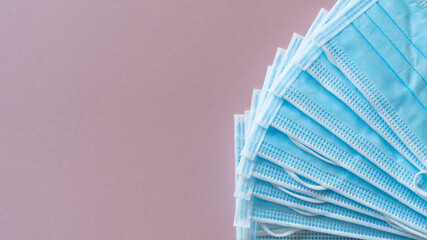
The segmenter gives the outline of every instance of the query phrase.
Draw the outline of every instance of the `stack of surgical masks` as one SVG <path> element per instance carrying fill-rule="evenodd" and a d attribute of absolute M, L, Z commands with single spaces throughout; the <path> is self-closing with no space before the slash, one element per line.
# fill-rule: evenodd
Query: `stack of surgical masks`
<path fill-rule="evenodd" d="M 322 9 L 304 37 L 295 33 L 286 50 L 278 49 L 272 65 L 268 67 L 262 90 L 254 90 L 250 110 L 235 116 L 235 156 L 236 170 L 235 189 L 236 209 L 234 222 L 238 240 L 275 239 L 427 239 L 427 0 L 339 0 L 330 11 Z"/>

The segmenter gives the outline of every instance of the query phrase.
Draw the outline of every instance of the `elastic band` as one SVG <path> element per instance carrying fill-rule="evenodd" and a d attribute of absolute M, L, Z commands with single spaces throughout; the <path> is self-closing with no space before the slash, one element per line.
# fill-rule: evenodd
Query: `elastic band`
<path fill-rule="evenodd" d="M 295 228 L 291 228 L 288 230 L 284 232 L 280 233 L 276 233 L 272 231 L 263 223 L 259 223 L 263 230 L 267 233 L 274 237 L 286 237 L 291 235 L 297 232 L 303 230 L 301 229 Z"/>
<path fill-rule="evenodd" d="M 284 169 L 293 179 L 305 186 L 311 189 L 316 190 L 326 190 L 327 188 L 320 185 L 315 185 L 304 182 L 303 180 L 294 173 L 286 169 Z"/>
<path fill-rule="evenodd" d="M 417 181 L 418 177 L 424 174 L 427 174 L 427 171 L 422 171 L 418 172 L 415 176 L 413 182 L 415 190 L 414 188 L 414 191 L 420 196 L 426 200 L 427 200 L 427 192 L 426 192 L 420 188 L 417 184 Z"/>
<path fill-rule="evenodd" d="M 328 163 L 333 165 L 338 166 L 338 164 L 329 159 L 326 158 L 314 151 L 298 141 L 291 137 L 289 137 L 292 142 L 296 145 L 303 150 L 320 159 Z"/>
<path fill-rule="evenodd" d="M 280 190 L 294 197 L 307 202 L 314 203 L 326 203 L 323 201 L 315 198 L 303 196 L 296 193 L 294 193 L 288 190 L 282 186 L 280 186 L 276 184 L 271 184 Z"/>
<path fill-rule="evenodd" d="M 307 216 L 318 216 L 318 214 L 316 214 L 304 211 L 304 210 L 297 209 L 297 208 L 287 206 L 289 207 L 289 208 L 300 214 Z"/>
<path fill-rule="evenodd" d="M 418 231 L 408 227 L 401 223 L 388 217 L 384 215 L 385 221 L 390 225 L 405 232 L 415 235 L 424 239 L 427 239 L 427 235 L 423 233 L 418 232 Z"/>

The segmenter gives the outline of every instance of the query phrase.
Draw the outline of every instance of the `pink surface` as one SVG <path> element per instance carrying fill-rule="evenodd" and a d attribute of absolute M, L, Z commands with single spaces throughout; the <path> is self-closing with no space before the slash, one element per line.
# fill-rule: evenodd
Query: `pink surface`
<path fill-rule="evenodd" d="M 215 240 L 236 238 L 233 226 L 234 204 L 233 194 L 234 180 L 233 114 L 249 108 L 252 89 L 261 87 L 267 65 L 271 64 L 277 47 L 285 47 L 294 31 L 303 35 L 321 7 L 330 8 L 334 0 L 212 1 L 112 1 L 75 0 L 71 1 L 1 1 L 0 6 L 0 112 L 0 239 L 15 240 L 35 239 L 52 240 L 176 239 Z"/>

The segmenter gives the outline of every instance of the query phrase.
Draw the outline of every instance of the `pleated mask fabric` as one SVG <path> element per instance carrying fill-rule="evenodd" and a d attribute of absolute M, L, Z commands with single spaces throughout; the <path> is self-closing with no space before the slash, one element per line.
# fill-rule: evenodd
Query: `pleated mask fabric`
<path fill-rule="evenodd" d="M 323 233 L 304 230 L 301 230 L 294 232 L 294 230 L 283 226 L 269 224 L 261 226 L 256 222 L 252 222 L 249 228 L 245 228 L 237 227 L 236 232 L 236 240 L 277 240 L 281 239 L 286 240 L 299 239 L 322 240 L 320 239 L 336 240 L 340 239 L 345 240 L 352 240 L 352 238 L 342 237 Z M 235 133 L 235 162 L 237 167 L 239 162 L 241 149 L 243 148 L 245 139 L 245 122 L 248 122 L 250 114 L 244 115 L 235 115 L 235 123 L 234 127 Z M 238 175 L 236 173 L 236 184 L 238 179 Z M 283 236 L 285 232 L 288 236 Z M 268 229 L 266 232 L 263 228 Z"/>
<path fill-rule="evenodd" d="M 336 219 L 361 225 L 392 233 L 399 235 L 412 237 L 412 235 L 397 229 L 389 225 L 386 221 L 382 220 L 382 215 L 379 215 L 379 219 L 374 217 L 357 212 L 329 203 L 325 203 L 322 201 L 299 194 L 292 193 L 280 186 L 273 184 L 254 178 L 248 178 L 240 177 L 236 186 L 236 192 L 235 196 L 246 200 L 250 200 L 252 196 L 275 203 L 284 205 L 303 215 L 312 216 L 321 215 Z M 253 112 L 256 107 L 259 98 L 258 95 L 261 91 L 254 91 L 250 112 Z M 247 117 L 245 124 L 252 125 L 253 118 Z M 286 176 L 286 171 L 280 175 L 282 176 Z"/>
<path fill-rule="evenodd" d="M 250 111 L 235 117 L 235 162 L 236 172 L 235 187 L 236 209 L 234 224 L 237 230 L 237 239 L 427 239 L 427 56 L 427 4 L 425 0 L 338 0 L 330 11 L 322 9 L 305 35 L 294 34 L 287 49 L 278 48 L 272 65 L 268 66 L 262 89 L 253 91 Z"/>

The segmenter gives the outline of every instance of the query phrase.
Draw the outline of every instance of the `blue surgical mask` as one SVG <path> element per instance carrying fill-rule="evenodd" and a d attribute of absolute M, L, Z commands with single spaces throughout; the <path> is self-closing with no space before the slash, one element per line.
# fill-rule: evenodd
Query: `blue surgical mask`
<path fill-rule="evenodd" d="M 375 134 L 366 124 L 364 126 L 362 120 L 356 117 L 348 116 L 350 114 L 354 115 L 350 108 L 345 108 L 348 109 L 346 113 L 342 113 L 340 108 L 336 106 L 342 103 L 337 99 L 328 97 L 327 91 L 323 91 L 323 108 L 329 107 L 330 111 L 335 111 L 335 115 L 326 113 L 318 115 L 319 109 L 324 110 L 317 106 L 302 94 L 298 90 L 306 90 L 308 95 L 314 91 L 319 96 L 318 90 L 322 90 L 322 88 L 316 88 L 315 81 L 309 78 L 305 71 L 300 72 L 308 67 L 313 60 L 318 58 L 322 51 L 317 47 L 311 45 L 296 61 L 281 77 L 290 79 L 276 82 L 272 91 L 279 96 L 283 96 L 301 108 L 307 113 L 311 113 L 311 117 L 315 118 L 325 126 L 325 123 L 329 123 L 328 129 L 332 131 L 348 143 L 353 145 L 357 150 L 365 154 L 368 158 L 383 170 L 395 178 L 401 183 L 421 196 L 424 196 L 424 192 L 418 190 L 423 187 L 427 188 L 427 182 L 418 181 L 417 184 L 413 184 L 422 169 L 423 172 L 426 168 L 420 161 L 416 162 L 419 169 L 412 165 L 416 159 L 412 154 L 411 159 L 413 162 L 406 161 L 405 157 L 401 155 L 390 145 L 379 142 L 376 147 L 372 142 L 377 142 L 382 140 L 380 136 Z M 357 134 L 354 129 L 360 130 L 361 126 L 365 127 L 367 133 L 371 133 L 368 138 L 364 138 Z M 343 122 L 347 119 L 354 119 L 353 124 L 353 130 L 349 128 Z M 335 117 L 341 117 L 341 121 L 331 122 L 326 122 L 331 119 L 330 116 Z M 303 100 L 308 100 L 311 106 L 304 105 Z M 295 100 L 295 96 L 299 94 L 300 99 Z M 337 104 L 330 103 L 335 99 Z M 381 152 L 380 148 L 387 153 Z M 311 87 L 314 83 L 315 87 Z"/>
<path fill-rule="evenodd" d="M 386 221 L 375 218 L 329 203 L 318 203 L 308 202 L 302 199 L 294 197 L 285 190 L 285 191 L 279 186 L 275 186 L 269 183 L 259 180 L 254 179 L 251 182 L 251 195 L 260 199 L 286 206 L 291 209 L 301 214 L 309 216 L 315 216 L 320 215 L 339 220 L 352 223 L 363 226 L 372 228 L 402 236 L 412 237 L 413 236 L 401 230 L 399 230 L 389 225 Z"/>
<path fill-rule="evenodd" d="M 387 175 L 383 173 L 373 165 L 366 161 L 358 161 L 357 163 L 363 166 L 368 165 L 371 170 L 376 172 L 376 175 L 371 175 L 367 176 L 366 172 L 361 170 L 357 171 L 357 166 L 353 166 L 350 164 L 345 166 L 346 168 L 354 167 L 350 169 L 354 172 L 358 173 L 359 176 L 364 177 L 364 179 L 377 186 L 381 187 L 381 189 L 385 191 L 400 200 L 404 202 L 409 206 L 417 210 L 421 210 L 420 212 L 426 211 L 422 209 L 419 209 L 426 205 L 421 201 L 400 187 L 398 187 L 404 191 L 396 193 L 396 189 L 390 186 L 400 186 L 395 183 L 394 179 L 391 178 Z M 276 113 L 270 109 L 266 109 L 271 111 L 260 115 L 265 118 L 269 119 L 267 118 L 273 119 Z M 267 105 L 271 107 L 277 106 L 276 109 L 280 108 L 281 104 L 281 100 L 276 102 L 270 101 Z M 289 69 L 288 73 L 291 75 L 298 76 L 301 70 L 302 69 L 295 68 L 294 72 L 290 71 L 294 69 Z M 261 121 L 266 119 L 261 119 L 260 123 L 265 127 L 269 125 L 269 121 Z M 332 153 L 323 151 L 323 155 L 329 155 Z M 394 184 L 387 185 L 383 184 L 386 182 L 388 183 L 392 183 Z M 277 127 L 281 128 L 284 126 L 280 126 L 280 121 Z M 312 56 L 309 55 L 308 59 L 313 58 L 313 54 Z M 373 176 L 377 177 L 381 175 L 381 178 L 373 178 Z M 312 137 L 311 143 L 315 142 Z M 309 146 L 312 148 L 316 148 L 316 146 Z M 344 166 L 343 162 L 339 164 Z M 340 145 L 339 141 L 335 141 Z M 323 149 L 327 145 L 323 145 Z M 311 124 L 312 127 L 316 125 Z M 351 152 L 353 150 L 347 149 Z M 289 129 L 287 130 L 289 135 Z M 345 153 L 344 151 L 340 154 Z M 358 157 L 363 160 L 365 159 Z M 316 128 L 319 130 L 319 127 Z M 342 146 L 346 146 L 345 144 Z M 331 158 L 331 156 L 328 157 Z M 301 134 L 300 137 L 301 139 Z"/>
<path fill-rule="evenodd" d="M 280 204 L 284 204 L 303 214 L 319 214 L 338 219 L 367 226 L 401 235 L 412 236 L 408 234 L 406 234 L 401 231 L 391 227 L 385 222 L 372 217 L 330 204 L 318 204 L 322 201 L 307 196 L 303 196 L 303 194 L 293 194 L 293 197 L 290 192 L 282 187 L 275 184 L 276 188 L 271 185 L 269 188 L 259 180 L 257 181 L 253 178 L 248 179 L 241 177 L 236 187 L 236 193 L 239 198 L 238 191 L 244 189 L 247 194 L 249 190 L 250 194 L 243 195 L 245 199 L 249 199 L 252 194 L 260 198 L 275 201 Z M 252 111 L 246 113 L 246 119 L 249 119 L 246 125 L 250 126 L 253 119 L 252 114 L 257 107 L 258 97 L 259 91 L 254 91 L 251 107 Z M 293 180 L 293 184 L 302 185 L 297 182 L 288 176 L 291 181 Z M 287 172 L 282 171 L 281 176 L 286 176 Z M 354 208 L 354 203 L 346 205 Z M 258 185 L 255 186 L 254 182 L 258 182 Z M 379 218 L 383 217 L 378 213 Z"/>
<path fill-rule="evenodd" d="M 419 169 L 425 170 L 426 168 L 422 162 L 418 159 L 391 128 L 387 124 L 376 111 L 375 109 L 369 102 L 347 78 L 341 71 L 331 64 L 323 52 L 307 69 L 306 71 L 322 85 L 326 89 L 337 97 L 341 101 L 347 105 L 356 114 L 362 119 L 397 151 L 416 167 Z"/>
<path fill-rule="evenodd" d="M 270 184 L 254 178 L 248 178 L 240 177 L 236 188 L 236 197 L 240 197 L 247 200 L 253 195 L 261 199 L 272 201 L 289 207 L 300 213 L 309 215 L 316 214 L 324 215 L 333 218 L 354 223 L 405 236 L 411 236 L 390 226 L 387 222 L 377 219 L 371 216 L 362 214 L 330 203 L 320 204 L 323 201 L 301 194 L 293 193 L 281 186 L 274 183 L 274 186 Z M 247 126 L 251 126 L 253 119 L 253 113 L 255 109 L 257 109 L 260 91 L 254 90 L 251 107 L 251 111 L 245 113 L 246 118 L 245 125 Z M 288 173 L 282 170 L 281 174 L 277 174 L 282 177 L 288 177 L 288 182 L 292 183 L 298 187 L 305 188 L 289 176 Z M 345 205 L 355 209 L 354 203 Z M 383 219 L 382 215 L 377 214 L 377 217 Z M 259 161 L 257 165 L 261 165 Z M 310 181 L 306 179 L 305 181 Z M 361 208 L 366 211 L 366 209 Z"/>
<path fill-rule="evenodd" d="M 316 45 L 323 48 L 331 62 L 337 66 L 357 88 L 417 158 L 426 166 L 427 162 L 427 132 L 423 130 L 427 124 L 426 106 L 427 98 L 426 70 L 425 68 L 427 52 L 427 33 L 423 30 L 427 23 L 427 12 L 419 2 L 412 0 L 381 0 L 377 1 L 358 1 L 355 6 L 363 6 L 350 17 L 349 12 L 343 14 L 340 19 L 331 22 L 319 30 L 319 34 L 312 39 Z M 424 170 L 419 172 L 413 180 L 415 189 L 421 196 L 427 198 L 427 193 L 421 189 L 426 185 L 426 172 Z"/>
<path fill-rule="evenodd" d="M 419 168 L 415 166 L 402 155 L 391 145 L 386 141 L 349 107 L 324 88 L 311 76 L 305 72 L 301 73 L 290 86 L 288 86 L 283 96 L 290 103 L 305 113 L 311 118 L 326 128 L 369 160 L 396 179 L 408 188 L 414 190 L 413 180 L 416 174 L 421 170 L 427 169 L 414 155 L 411 155 L 412 159 L 418 164 Z M 280 109 L 279 112 L 284 112 Z"/>
<path fill-rule="evenodd" d="M 302 194 L 293 193 L 281 186 L 274 183 L 274 185 L 255 178 L 248 178 L 240 177 L 236 187 L 236 192 L 235 196 L 249 201 L 252 195 L 258 198 L 285 205 L 290 208 L 302 214 L 311 215 L 322 215 L 341 220 L 361 225 L 404 236 L 412 236 L 392 227 L 386 222 L 368 215 L 363 214 L 329 203 L 324 203 L 321 201 Z M 253 95 L 250 114 L 245 114 L 246 118 L 245 125 L 251 125 L 253 120 L 252 114 L 257 107 L 259 98 L 260 91 L 254 90 Z M 291 180 L 293 180 L 286 172 L 282 171 L 281 177 L 286 176 Z M 236 123 L 237 130 L 242 129 L 240 124 Z M 234 136 L 241 136 L 238 131 Z M 296 185 L 302 185 L 294 180 Z M 381 219 L 382 215 L 378 214 Z M 260 161 L 257 165 L 260 165 Z"/>
<path fill-rule="evenodd" d="M 365 206 L 347 198 L 329 189 L 323 190 L 315 190 L 305 186 L 298 182 L 293 178 L 281 167 L 266 160 L 265 160 L 258 156 L 256 159 L 256 163 L 250 173 L 250 175 L 253 179 L 245 181 L 243 179 L 237 183 L 236 188 L 235 196 L 248 200 L 250 199 L 253 192 L 254 184 L 254 180 L 257 179 L 269 182 L 281 190 L 294 197 L 307 202 L 316 203 L 330 203 L 345 208 L 379 219 L 384 219 L 382 214 Z M 245 165 L 244 162 L 241 166 Z"/>
<path fill-rule="evenodd" d="M 244 146 L 245 140 L 245 116 L 243 115 L 235 115 L 234 118 L 234 131 L 235 161 L 235 169 L 237 170 L 240 159 L 240 153 L 241 153 Z M 235 184 L 237 185 L 238 177 L 236 174 Z"/>
<path fill-rule="evenodd" d="M 336 164 L 345 168 L 403 202 L 410 207 L 427 215 L 427 206 L 424 200 L 409 192 L 408 188 L 416 192 L 412 182 L 419 170 L 410 163 L 378 135 L 361 119 L 340 101 L 334 98 L 305 72 L 301 72 L 292 85 L 288 86 L 287 90 L 284 95 L 285 100 L 276 100 L 282 103 L 271 124 L 289 135 L 293 138 L 329 159 Z M 301 92 L 306 92 L 310 96 L 317 92 L 315 102 Z M 297 133 L 296 127 L 304 128 L 306 133 Z M 309 115 L 311 119 L 290 104 L 291 103 Z M 290 125 L 285 123 L 290 120 L 299 124 Z M 366 168 L 357 170 L 355 163 Z M 348 155 L 348 163 L 341 155 Z M 367 175 L 367 169 L 376 173 Z M 398 188 L 402 190 L 398 192 L 393 192 Z M 325 142 L 319 142 L 316 138 L 321 139 Z M 334 137 L 333 133 L 341 139 Z M 317 120 L 318 124 L 311 120 Z M 315 103 L 320 103 L 321 107 Z"/>
<path fill-rule="evenodd" d="M 297 229 L 291 229 L 281 226 L 276 226 L 269 224 L 263 224 L 261 228 L 257 222 L 252 222 L 249 228 L 236 227 L 237 240 L 256 239 L 297 239 L 301 237 L 311 239 L 351 239 L 349 238 L 339 237 L 328 234 Z M 251 125 L 253 121 L 253 117 L 254 109 L 257 108 L 260 91 L 254 90 L 253 94 L 253 98 L 251 106 L 251 111 L 245 111 L 245 115 L 235 115 L 235 158 L 236 166 L 238 165 L 240 157 L 240 152 L 244 145 L 245 139 L 245 131 L 247 127 Z M 236 181 L 245 179 L 243 178 L 239 178 L 236 173 Z M 319 199 L 317 202 L 322 203 Z M 267 228 L 267 232 L 263 230 Z M 285 237 L 285 235 L 289 235 L 289 237 Z"/>
<path fill-rule="evenodd" d="M 385 195 L 384 196 L 382 201 L 379 200 L 383 198 L 372 200 L 374 199 L 368 199 L 373 196 L 358 194 L 353 191 L 347 191 L 357 188 L 354 186 L 345 186 L 347 192 L 342 192 L 342 186 L 333 188 L 330 184 L 328 187 L 351 198 L 359 201 L 359 202 L 377 210 L 381 211 L 390 217 L 407 225 L 422 232 L 425 226 L 419 226 L 419 224 L 426 220 L 425 218 L 406 208 L 406 209 L 399 203 Z M 302 172 L 302 169 L 297 166 L 286 165 L 286 164 L 276 160 L 279 159 L 286 160 L 286 156 L 280 154 L 272 158 L 268 148 L 262 146 L 260 152 L 264 158 L 271 160 L 277 164 L 289 170 L 291 170 L 314 180 L 321 180 L 322 185 L 325 185 L 324 179 L 321 174 L 314 174 L 311 172 Z M 350 173 L 345 173 L 343 169 L 332 166 L 325 165 L 325 169 L 330 169 L 330 173 L 335 174 L 333 173 L 344 172 L 339 176 L 351 184 L 357 183 L 362 184 L 362 192 L 370 191 L 378 191 L 369 185 L 363 185 L 364 181 L 359 180 Z M 311 157 L 309 163 L 315 163 L 315 166 L 320 166 L 323 164 L 327 164 L 316 158 L 312 157 L 294 145 L 292 141 L 285 136 L 281 136 L 280 142 L 283 143 L 286 139 L 289 145 L 283 146 L 279 146 L 279 149 L 285 149 L 294 154 L 298 153 L 301 158 L 307 157 Z M 399 216 L 393 216 L 395 209 L 405 209 L 404 214 Z M 274 135 L 279 135 L 270 129 L 271 134 L 264 133 L 267 139 L 274 139 Z M 256 133 L 248 139 L 254 140 L 257 136 L 262 139 L 263 134 L 258 134 Z M 384 203 L 389 201 L 393 201 L 394 205 L 384 204 Z M 406 215 L 410 215 L 413 217 L 406 219 Z M 258 126 L 262 133 L 264 128 Z M 247 164 L 240 164 L 239 168 L 246 165 Z M 294 164 L 301 161 L 295 161 L 291 164 Z M 246 168 L 251 172 L 251 167 Z M 273 142 L 279 142 L 279 140 L 275 140 Z M 286 162 L 288 165 L 292 162 Z M 336 183 L 332 185 L 340 185 Z M 310 175 L 303 175 L 305 174 L 312 174 Z M 299 116 L 298 119 L 302 119 Z M 307 119 L 308 122 L 311 119 Z M 278 152 L 276 150 L 272 152 Z M 339 182 L 343 182 L 341 179 Z M 253 126 L 257 127 L 256 124 Z"/>
<path fill-rule="evenodd" d="M 291 63 L 294 67 L 283 67 L 283 71 L 276 71 L 272 76 L 281 76 L 275 79 L 271 92 L 275 95 L 267 94 L 260 99 L 269 99 L 257 111 L 257 123 L 247 130 L 251 132 L 250 140 L 244 152 L 243 164 L 239 164 L 240 174 L 252 176 L 259 162 L 257 158 L 261 157 L 285 169 L 284 172 L 301 184 L 318 191 L 327 188 L 374 209 L 384 214 L 391 224 L 426 238 L 425 217 L 402 205 L 399 201 L 425 215 L 425 202 L 412 193 L 408 189 L 424 197 L 426 188 L 424 146 L 425 140 L 421 126 L 425 125 L 422 117 L 410 122 L 412 116 L 416 116 L 417 111 L 411 110 L 410 116 L 402 116 L 404 110 L 398 101 L 416 103 L 415 108 L 422 109 L 426 101 L 425 86 L 425 38 L 420 34 L 404 32 L 408 29 L 424 26 L 425 9 L 414 0 L 408 3 L 398 2 L 396 6 L 402 6 L 401 17 L 388 1 L 380 1 L 358 0 L 351 3 L 336 17 L 330 15 L 314 33 L 304 40 L 300 49 Z M 385 93 L 387 84 L 380 78 L 375 78 L 367 63 L 362 63 L 364 50 L 368 50 L 371 59 L 379 59 L 374 63 L 392 79 L 391 92 L 397 91 L 395 96 L 391 93 Z M 363 47 L 368 46 L 361 51 L 354 51 L 355 42 L 360 42 Z M 328 100 L 333 99 L 329 106 L 320 98 L 316 98 L 317 93 Z M 412 17 L 404 14 L 413 14 L 418 17 L 416 21 L 406 21 Z M 352 45 L 346 39 L 357 35 Z M 328 80 L 329 76 L 334 76 L 335 84 Z M 390 49 L 390 58 L 386 53 L 385 48 Z M 356 176 L 343 169 L 350 169 Z M 299 150 L 289 151 L 297 146 Z M 397 182 L 387 174 L 397 178 Z M 334 87 L 336 83 L 340 84 L 338 88 Z M 273 177 L 265 173 L 263 176 Z M 366 193 L 377 195 L 372 197 Z M 367 169 L 372 172 L 364 173 Z"/>
<path fill-rule="evenodd" d="M 297 232 L 295 229 L 277 225 L 267 224 L 262 224 L 262 226 L 256 222 L 252 221 L 249 228 L 237 227 L 236 230 L 236 240 L 275 240 L 284 239 L 282 240 L 290 239 L 303 239 L 322 240 L 320 239 L 329 240 L 352 240 L 352 238 L 337 236 L 332 235 L 323 233 L 297 229 Z M 235 124 L 234 128 L 235 144 L 235 157 L 236 167 L 239 162 L 240 156 L 240 152 L 244 145 L 245 122 L 250 122 L 249 115 L 247 115 L 245 120 L 245 115 L 235 115 Z M 283 232 L 290 236 L 284 236 Z M 238 179 L 238 175 L 236 175 L 236 182 Z M 267 232 L 263 229 L 268 229 Z"/>
<path fill-rule="evenodd" d="M 250 225 L 250 221 L 254 221 L 261 225 L 266 232 L 274 232 L 270 229 L 269 229 L 267 224 L 283 225 L 290 228 L 286 232 L 280 233 L 285 236 L 288 234 L 292 234 L 303 229 L 313 231 L 336 235 L 340 236 L 367 239 L 411 239 L 406 237 L 401 236 L 371 228 L 366 227 L 351 223 L 345 222 L 322 216 L 308 216 L 298 213 L 287 207 L 262 200 L 255 197 L 250 201 L 242 200 L 238 202 L 235 221 L 235 225 L 244 227 Z"/>
<path fill-rule="evenodd" d="M 396 221 L 418 232 L 425 232 L 427 228 L 427 218 L 407 207 L 395 199 L 384 193 L 341 167 L 335 166 L 311 155 L 304 151 L 294 144 L 290 138 L 281 132 L 271 127 L 266 131 L 260 126 L 259 131 L 265 131 L 265 134 L 252 134 L 251 141 L 247 144 L 251 145 L 251 142 L 258 136 L 264 135 L 262 142 L 258 149 L 257 154 L 263 158 L 268 160 L 292 172 L 297 176 L 301 176 L 315 182 L 344 196 L 380 212 L 388 219 L 392 221 Z M 246 165 L 249 172 L 252 172 L 256 163 L 252 165 L 253 162 L 247 161 L 239 164 L 240 169 L 242 165 Z M 243 154 L 250 158 L 250 154 L 244 150 Z M 310 182 L 308 186 L 313 184 Z"/>
<path fill-rule="evenodd" d="M 282 234 L 290 231 L 290 229 L 285 227 L 276 225 L 268 224 L 260 224 L 254 221 L 252 227 L 244 230 L 244 237 L 241 239 L 250 240 L 353 240 L 354 238 L 345 237 L 327 234 L 316 232 L 304 230 L 298 231 L 293 233 L 289 236 L 283 237 L 278 237 Z M 268 233 L 263 228 L 270 229 L 268 230 L 272 233 Z M 276 235 L 277 237 L 272 236 L 271 234 Z"/>

